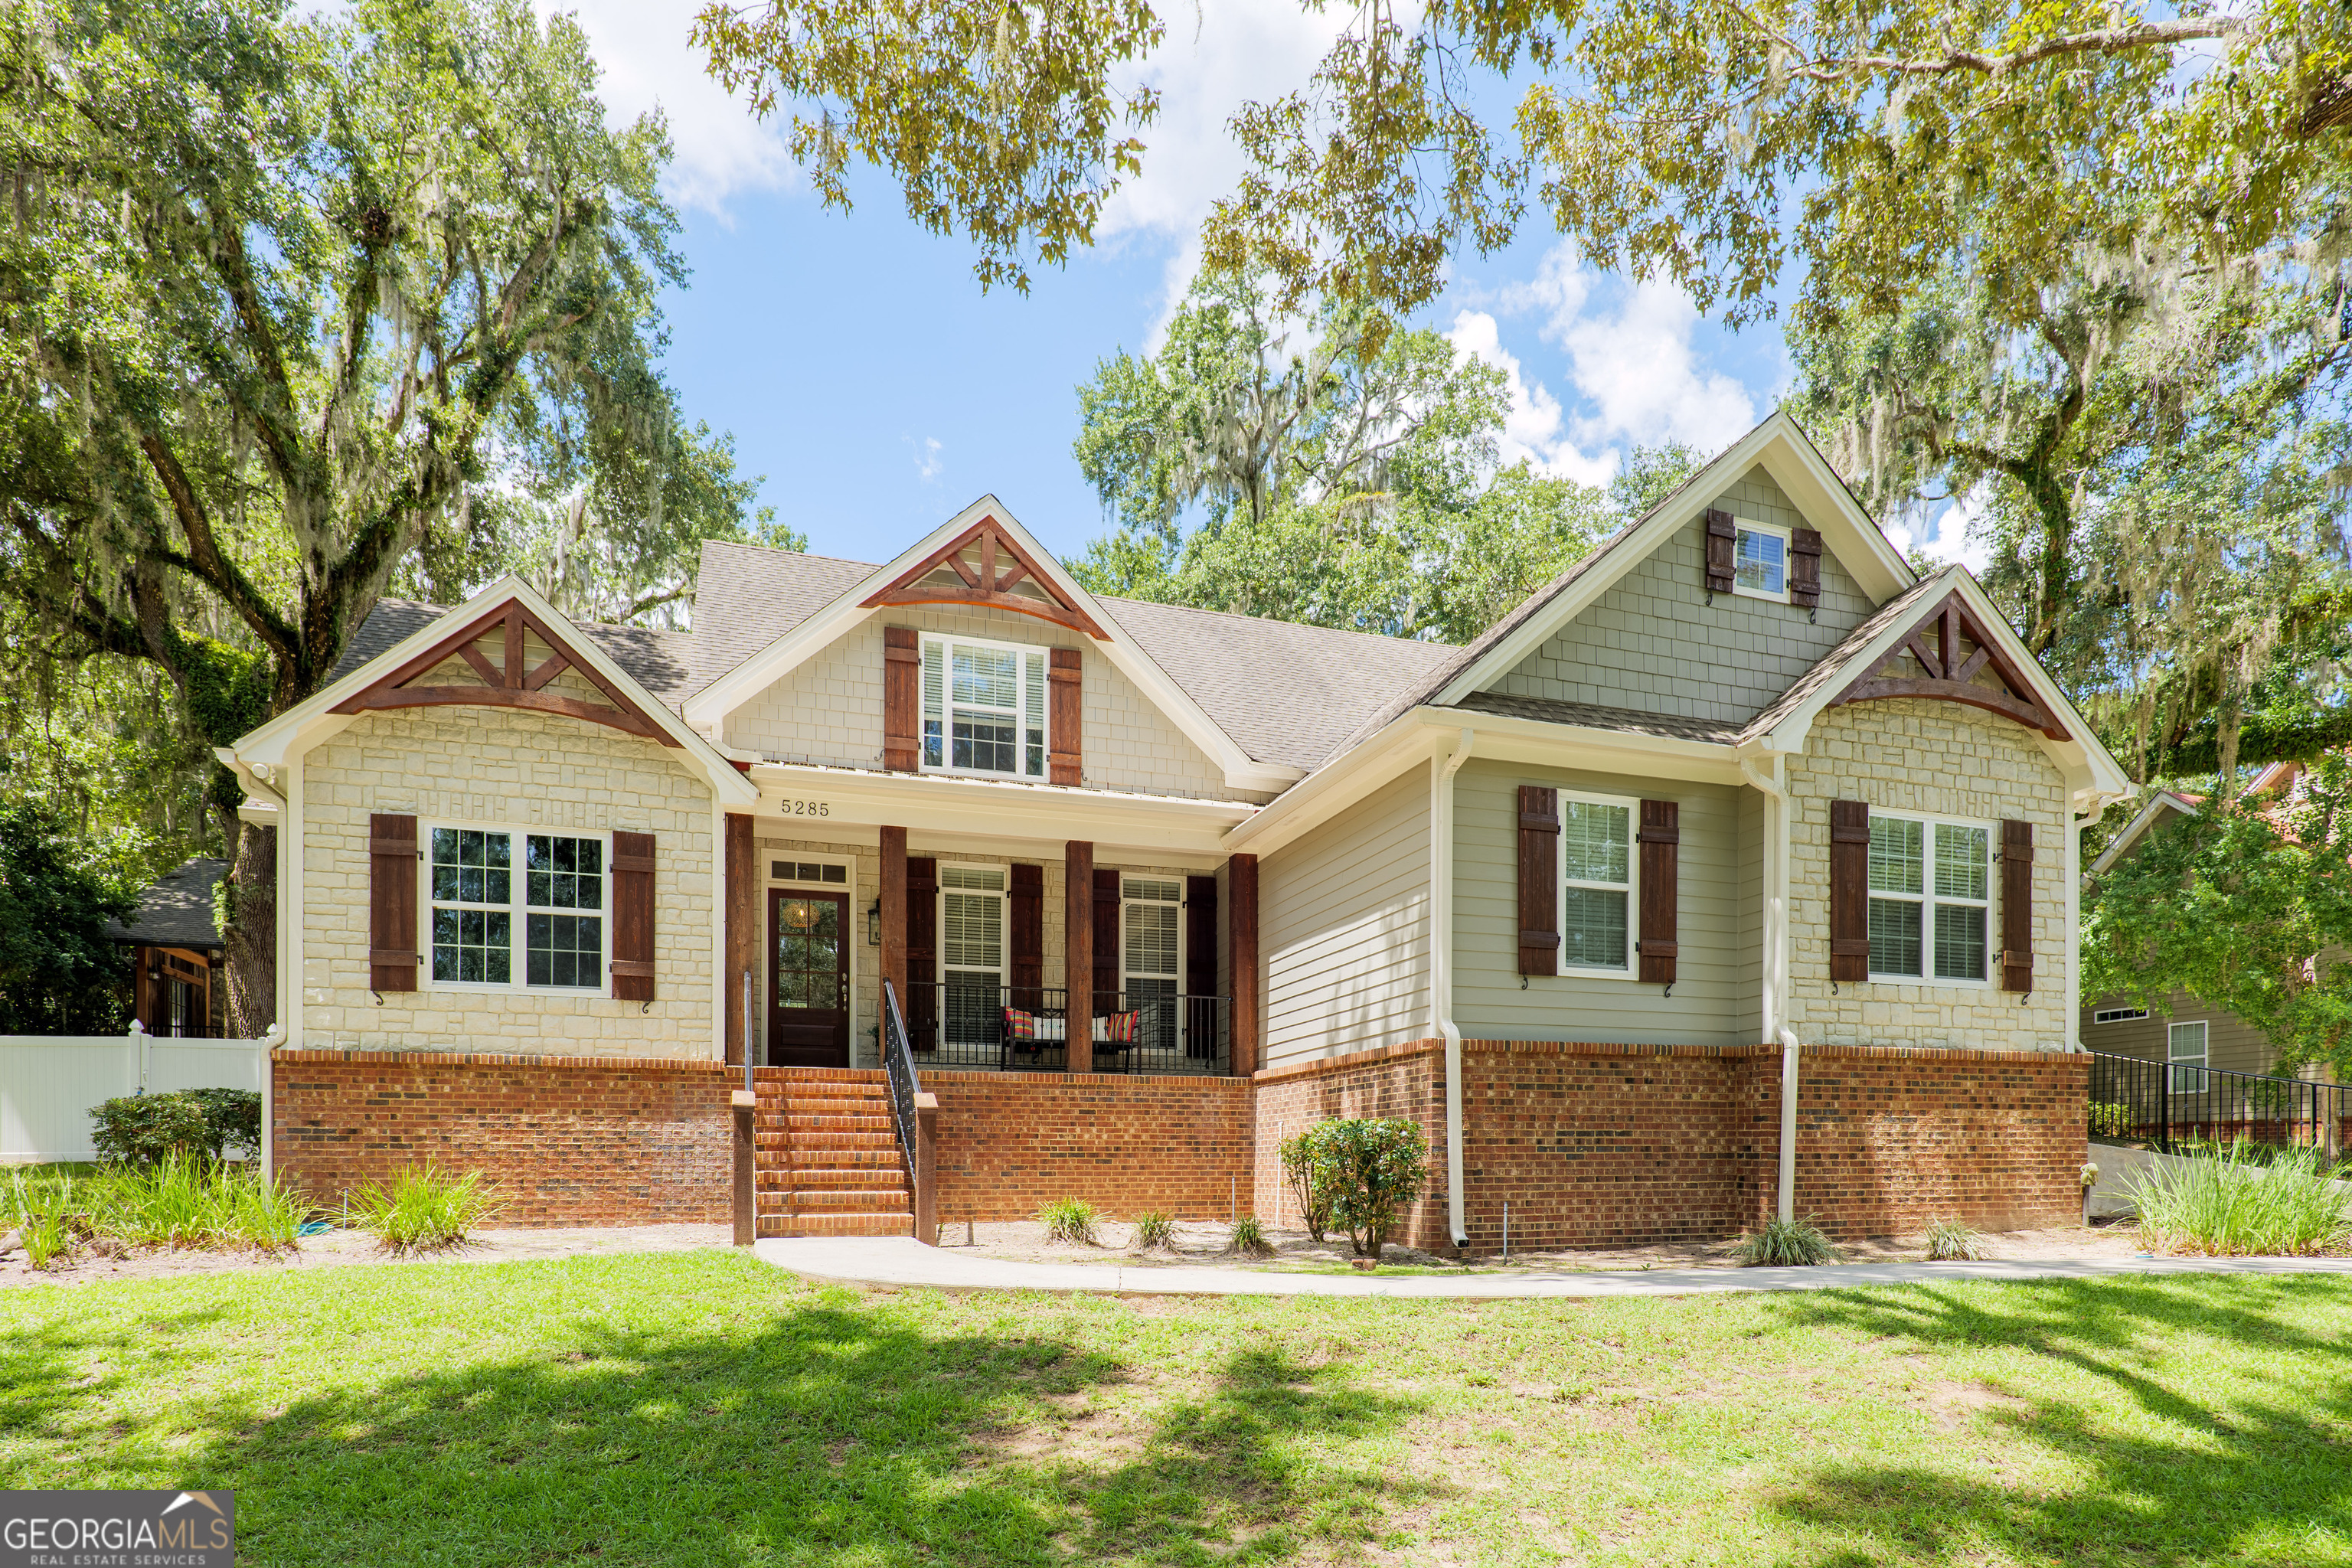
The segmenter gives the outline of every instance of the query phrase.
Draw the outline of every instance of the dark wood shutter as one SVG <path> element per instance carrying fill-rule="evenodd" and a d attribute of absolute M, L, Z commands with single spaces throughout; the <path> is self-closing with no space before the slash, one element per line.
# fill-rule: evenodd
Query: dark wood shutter
<path fill-rule="evenodd" d="M 656 897 L 655 883 L 656 840 L 652 834 L 614 831 L 613 837 L 612 875 L 613 903 L 612 995 L 620 1000 L 648 1002 L 655 998 Z"/>
<path fill-rule="evenodd" d="M 906 861 L 907 995 L 902 1007 L 912 1049 L 928 1051 L 937 1048 L 940 1010 L 937 926 L 938 911 L 937 858 L 908 857 Z"/>
<path fill-rule="evenodd" d="M 1704 513 L 1706 534 L 1706 586 L 1710 593 L 1732 593 L 1735 584 L 1736 525 L 1730 513 L 1711 508 Z"/>
<path fill-rule="evenodd" d="M 1214 876 L 1188 877 L 1185 883 L 1186 940 L 1184 994 L 1196 996 L 1217 996 L 1218 916 L 1218 890 Z"/>
<path fill-rule="evenodd" d="M 1077 648 L 1055 648 L 1051 651 L 1049 682 L 1049 784 L 1076 786 L 1081 784 L 1083 775 L 1082 654 Z"/>
<path fill-rule="evenodd" d="M 2000 985 L 2004 991 L 2025 993 L 2033 989 L 2033 964 L 2032 946 L 2033 846 L 2032 825 L 2028 821 L 2011 819 L 2001 822 L 2001 921 Z"/>
<path fill-rule="evenodd" d="M 1118 1011 L 1118 994 L 1120 990 L 1120 874 L 1117 869 L 1097 868 L 1093 874 L 1092 897 L 1093 930 L 1093 963 L 1097 1016 Z"/>
<path fill-rule="evenodd" d="M 1811 608 L 1818 605 L 1820 598 L 1822 537 L 1818 531 L 1803 528 L 1793 529 L 1791 539 L 1789 585 L 1790 602 L 1795 605 Z"/>
<path fill-rule="evenodd" d="M 1043 961 L 1043 867 L 1036 865 L 1014 863 L 1010 868 L 1009 895 L 1011 1006 L 1033 1011 L 1042 1006 Z"/>
<path fill-rule="evenodd" d="M 883 716 L 884 737 L 883 758 L 885 770 L 912 772 L 919 766 L 921 655 L 917 629 L 900 626 L 884 627 Z"/>
<path fill-rule="evenodd" d="M 1678 801 L 1642 800 L 1638 832 L 1640 890 L 1639 981 L 1644 984 L 1674 984 L 1676 974 L 1678 917 Z"/>
<path fill-rule="evenodd" d="M 1518 973 L 1528 975 L 1558 973 L 1560 936 L 1558 930 L 1559 872 L 1558 847 L 1559 819 L 1556 789 L 1523 784 L 1518 791 L 1517 842 Z"/>
<path fill-rule="evenodd" d="M 417 898 L 420 871 L 417 818 L 414 816 L 376 814 L 370 816 L 370 988 L 377 992 L 415 992 L 421 961 L 417 942 Z"/>
<path fill-rule="evenodd" d="M 1866 982 L 1869 973 L 1868 896 L 1869 811 L 1865 802 L 1835 799 L 1831 804 L 1830 880 L 1830 978 L 1834 982 Z"/>

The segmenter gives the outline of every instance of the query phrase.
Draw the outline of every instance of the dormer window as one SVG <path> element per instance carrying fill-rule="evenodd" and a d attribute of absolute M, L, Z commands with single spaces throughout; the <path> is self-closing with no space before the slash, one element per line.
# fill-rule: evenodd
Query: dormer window
<path fill-rule="evenodd" d="M 1043 648 L 926 633 L 922 638 L 922 763 L 923 770 L 1037 779 L 1047 777 L 1047 652 Z"/>

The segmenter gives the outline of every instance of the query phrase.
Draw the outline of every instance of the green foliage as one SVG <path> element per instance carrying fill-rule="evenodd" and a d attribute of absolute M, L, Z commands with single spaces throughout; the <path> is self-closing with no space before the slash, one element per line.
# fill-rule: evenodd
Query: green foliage
<path fill-rule="evenodd" d="M 1325 1121 L 1302 1134 L 1315 1187 L 1328 1195 L 1330 1221 L 1348 1233 L 1355 1255 L 1378 1259 L 1390 1231 L 1394 1229 L 1403 1207 L 1420 1194 L 1426 1179 L 1427 1143 L 1419 1123 L 1402 1118 Z"/>
<path fill-rule="evenodd" d="M 2126 1135 L 2137 1123 L 2130 1105 L 2120 1102 L 2105 1102 L 2092 1101 L 2089 1106 L 2088 1114 L 2089 1131 L 2092 1135 L 2102 1137 L 2119 1137 Z"/>
<path fill-rule="evenodd" d="M 1101 1215 L 1097 1206 L 1082 1199 L 1066 1197 L 1049 1201 L 1038 1210 L 1037 1218 L 1045 1226 L 1049 1240 L 1075 1245 L 1097 1246 L 1096 1226 Z"/>
<path fill-rule="evenodd" d="M 2163 1011 L 2174 988 L 2240 1016 L 2271 1041 L 2284 1068 L 2324 1060 L 2352 1075 L 2352 759 L 2337 752 L 2318 759 L 2285 802 L 2209 801 L 2200 813 L 2147 835 L 2100 879 L 2084 900 L 2084 994 L 2125 994 L 2136 1005 Z"/>
<path fill-rule="evenodd" d="M 1785 1267 L 1815 1266 L 1840 1262 L 1843 1256 L 1809 1215 L 1800 1219 L 1769 1219 L 1759 1230 L 1743 1236 L 1734 1248 L 1732 1256 L 1743 1267 Z"/>
<path fill-rule="evenodd" d="M 1262 1224 L 1254 1214 L 1245 1214 L 1236 1217 L 1230 1226 L 1227 1251 L 1243 1256 L 1255 1258 L 1268 1256 L 1274 1250 L 1265 1235 Z"/>
<path fill-rule="evenodd" d="M 173 1159 L 198 1159 L 215 1148 L 214 1133 L 203 1101 L 191 1092 L 123 1095 L 105 1100 L 87 1112 L 95 1124 L 92 1142 L 104 1163 L 147 1167 Z"/>
<path fill-rule="evenodd" d="M 1282 1140 L 1277 1147 L 1284 1177 L 1299 1208 L 1305 1227 L 1317 1244 L 1324 1241 L 1330 1223 L 1331 1196 L 1327 1187 L 1318 1179 L 1318 1170 L 1307 1131 Z"/>
<path fill-rule="evenodd" d="M 128 960 L 107 935 L 108 920 L 128 918 L 136 900 L 91 858 L 57 812 L 37 799 L 0 797 L 0 1034 L 110 1034 L 122 1027 L 129 1015 Z"/>
<path fill-rule="evenodd" d="M 257 1156 L 260 1149 L 262 1098 L 258 1091 L 216 1088 L 186 1090 L 199 1104 L 205 1118 L 207 1143 L 215 1160 L 224 1156 L 229 1148 L 240 1149 Z"/>
<path fill-rule="evenodd" d="M 430 1164 L 403 1168 L 386 1186 L 369 1183 L 348 1195 L 348 1210 L 361 1227 L 374 1233 L 382 1249 L 396 1254 L 446 1249 L 463 1244 L 472 1232 L 494 1218 L 509 1205 L 506 1197 L 475 1171 L 452 1178 Z"/>
<path fill-rule="evenodd" d="M 2137 1209 L 2139 1235 L 2151 1250 L 2224 1256 L 2304 1256 L 2340 1249 L 2352 1239 L 2352 1193 L 2331 1180 L 2314 1151 L 2282 1149 L 2264 1161 L 2254 1159 L 2242 1145 L 2217 1154 L 2203 1153 L 2153 1164 L 2131 1174 L 2122 1190 Z"/>
<path fill-rule="evenodd" d="M 55 1255 L 100 1237 L 130 1245 L 199 1248 L 244 1246 L 271 1252 L 289 1248 L 313 1211 L 288 1182 L 266 1183 L 253 1167 L 226 1166 L 197 1154 L 175 1151 L 149 1164 L 110 1166 L 91 1174 L 16 1173 L 0 1194 L 0 1226 L 16 1222 L 28 1237 L 39 1230 L 46 1251 Z"/>
<path fill-rule="evenodd" d="M 1174 1236 L 1174 1220 L 1169 1215 L 1158 1210 L 1148 1210 L 1137 1215 L 1133 1222 L 1133 1245 L 1139 1249 L 1164 1248 L 1172 1246 Z"/>
<path fill-rule="evenodd" d="M 1986 1256 L 1981 1235 L 1960 1220 L 1954 1218 L 1936 1222 L 1928 1229 L 1926 1239 L 1927 1258 L 1930 1261 L 1979 1261 Z"/>

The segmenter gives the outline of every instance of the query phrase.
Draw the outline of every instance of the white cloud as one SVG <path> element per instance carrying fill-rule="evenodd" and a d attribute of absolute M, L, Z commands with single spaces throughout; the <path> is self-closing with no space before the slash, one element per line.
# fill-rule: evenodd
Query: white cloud
<path fill-rule="evenodd" d="M 1496 317 L 1481 310 L 1460 310 L 1447 334 L 1458 355 L 1479 359 L 1504 371 L 1507 405 L 1504 429 L 1497 442 L 1498 456 L 1506 467 L 1528 458 L 1540 472 L 1566 477 L 1586 484 L 1605 484 L 1614 472 L 1617 455 L 1612 451 L 1587 457 L 1564 432 L 1565 416 L 1559 401 L 1541 383 L 1528 381 L 1519 360 L 1502 346 Z"/>
<path fill-rule="evenodd" d="M 1916 551 L 1940 562 L 1958 562 L 1979 575 L 1990 564 L 1992 548 L 1989 531 L 1979 531 L 1991 502 L 1987 484 L 1981 483 L 1944 505 L 1933 517 L 1895 516 L 1883 524 L 1889 539 L 1907 555 Z"/>
<path fill-rule="evenodd" d="M 934 483 L 943 470 L 942 444 L 937 437 L 925 437 L 919 445 L 911 436 L 901 437 L 915 451 L 914 463 L 918 478 L 926 484 Z"/>
<path fill-rule="evenodd" d="M 558 5 L 539 0 L 541 14 L 571 10 L 588 37 L 593 56 L 603 72 L 599 91 L 613 124 L 625 124 L 657 106 L 667 114 L 675 152 L 664 179 L 664 194 L 678 206 L 705 210 L 724 218 L 727 199 L 740 193 L 789 187 L 797 177 L 775 121 L 761 122 L 706 73 L 704 56 L 686 41 L 701 0 L 569 0 Z"/>

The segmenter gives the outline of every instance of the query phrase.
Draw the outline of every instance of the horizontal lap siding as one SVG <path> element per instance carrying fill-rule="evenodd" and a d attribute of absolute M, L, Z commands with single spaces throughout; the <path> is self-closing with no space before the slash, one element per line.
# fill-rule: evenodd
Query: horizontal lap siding
<path fill-rule="evenodd" d="M 2260 1032 L 2233 1013 L 2210 1007 L 2186 992 L 2175 991 L 2168 997 L 2172 1012 L 2168 1017 L 2151 1008 L 2149 1018 L 2103 1024 L 2092 1022 L 2095 1011 L 2134 1005 L 2126 998 L 2108 997 L 2086 1004 L 2082 1011 L 2080 1040 L 2087 1051 L 2158 1061 L 2168 1060 L 2168 1028 L 2172 1023 L 2208 1022 L 2208 1066 L 2215 1069 L 2262 1075 L 2278 1074 L 2275 1050 Z"/>
<path fill-rule="evenodd" d="M 1261 949 L 1265 965 L 1265 1036 L 1268 1066 L 1382 1045 L 1429 1033 L 1428 855 L 1427 775 L 1416 768 L 1272 857 L 1260 868 Z"/>
<path fill-rule="evenodd" d="M 1604 1040 L 1650 1044 L 1754 1044 L 1757 992 L 1751 938 L 1743 936 L 1738 792 L 1730 788 L 1473 761 L 1456 779 L 1454 918 L 1454 1020 L 1466 1035 L 1497 1038 Z M 1523 991 L 1517 969 L 1517 787 L 1524 783 L 1631 798 L 1670 798 L 1680 804 L 1677 977 L 1670 998 L 1662 985 L 1582 976 L 1531 976 Z"/>
<path fill-rule="evenodd" d="M 1248 1208 L 1252 1086 L 1244 1079 L 1181 1077 L 922 1071 L 922 1087 L 938 1097 L 938 1216 L 942 1225 L 1031 1219 L 1044 1204 L 1060 1198 L 1086 1199 L 1122 1220 L 1151 1208 L 1183 1220 L 1224 1220 L 1236 1199 Z"/>

